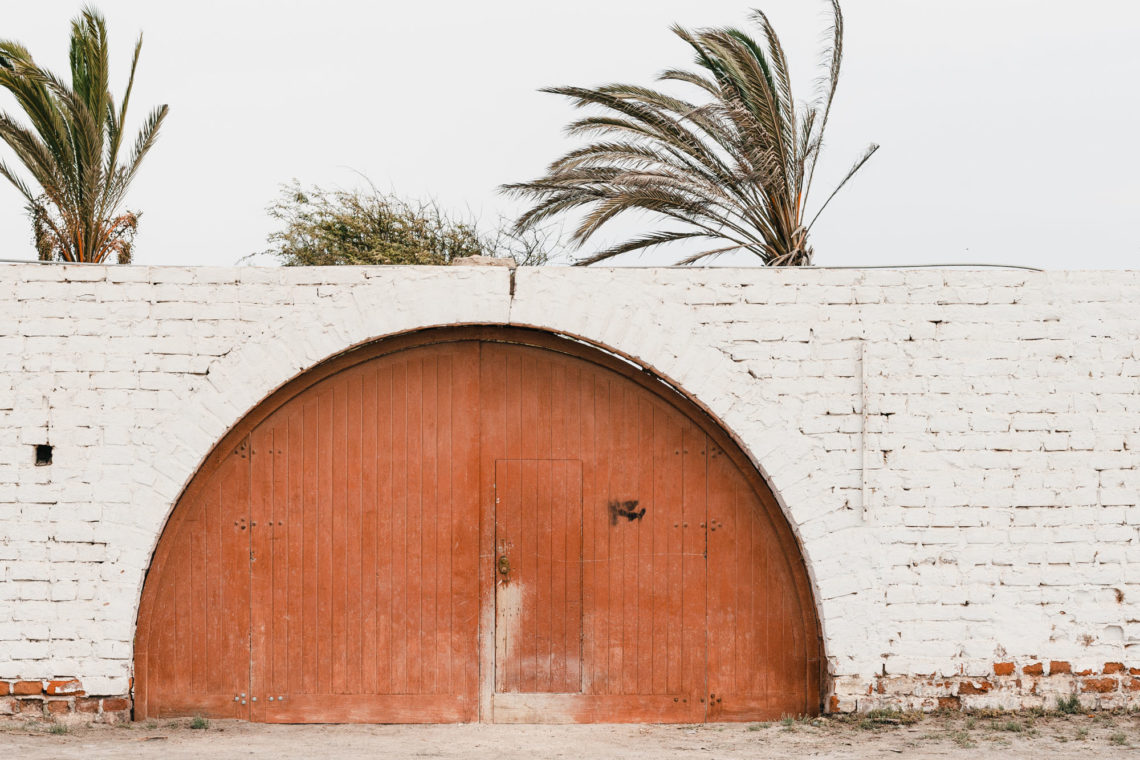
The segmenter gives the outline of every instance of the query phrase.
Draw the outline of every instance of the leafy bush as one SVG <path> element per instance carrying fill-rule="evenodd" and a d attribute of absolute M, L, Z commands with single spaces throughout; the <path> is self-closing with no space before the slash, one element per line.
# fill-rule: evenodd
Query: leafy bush
<path fill-rule="evenodd" d="M 269 248 L 261 253 L 272 256 L 285 266 L 370 265 L 446 265 L 457 259 L 476 255 L 513 258 L 518 265 L 538 265 L 547 262 L 545 233 L 535 231 L 516 232 L 503 225 L 490 234 L 480 231 L 475 223 L 450 216 L 434 202 L 411 202 L 375 189 L 330 191 L 315 187 L 306 189 L 295 180 L 282 187 L 280 198 L 266 209 L 271 218 L 281 223 L 281 228 L 268 235 Z"/>

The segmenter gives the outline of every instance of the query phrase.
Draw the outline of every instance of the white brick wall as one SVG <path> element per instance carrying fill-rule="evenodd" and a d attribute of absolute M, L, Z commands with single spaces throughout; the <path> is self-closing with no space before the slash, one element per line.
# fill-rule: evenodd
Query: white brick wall
<path fill-rule="evenodd" d="M 149 557 L 176 497 L 217 439 L 261 399 L 298 373 L 355 344 L 419 327 L 471 323 L 530 325 L 578 336 L 634 358 L 682 388 L 726 425 L 767 477 L 801 540 L 816 592 L 839 709 L 886 703 L 929 707 L 956 696 L 964 705 L 1031 704 L 1075 688 L 1088 703 L 1119 704 L 1133 693 L 1129 671 L 1140 659 L 1140 273 L 703 269 L 519 269 L 513 298 L 505 268 L 229 269 L 3 265 L 0 271 L 0 680 L 78 677 L 89 694 L 123 694 L 128 688 L 135 614 Z M 54 444 L 54 465 L 34 467 L 34 444 Z"/>

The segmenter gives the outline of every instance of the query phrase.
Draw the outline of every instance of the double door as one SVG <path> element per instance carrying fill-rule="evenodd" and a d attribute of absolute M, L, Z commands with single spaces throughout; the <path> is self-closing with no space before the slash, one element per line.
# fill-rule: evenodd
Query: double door
<path fill-rule="evenodd" d="M 563 353 L 511 343 L 460 340 L 383 355 L 319 379 L 267 414 L 227 451 L 219 451 L 186 491 L 156 552 L 146 585 L 136 641 L 137 717 L 204 714 L 269 722 L 685 722 L 709 719 L 759 719 L 812 710 L 810 640 L 793 573 L 750 485 L 701 429 L 672 406 L 619 373 Z"/>

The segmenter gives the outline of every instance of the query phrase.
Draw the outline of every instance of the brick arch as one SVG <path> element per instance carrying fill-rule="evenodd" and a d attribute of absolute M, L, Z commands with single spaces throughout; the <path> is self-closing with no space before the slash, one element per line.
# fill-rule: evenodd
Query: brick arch
<path fill-rule="evenodd" d="M 138 529 L 149 537 L 146 550 L 122 559 L 136 574 L 136 607 L 153 550 L 178 496 L 221 438 L 254 407 L 293 378 L 348 350 L 393 336 L 438 327 L 461 325 L 501 325 L 524 326 L 570 337 L 636 364 L 680 391 L 729 436 L 770 488 L 798 542 L 813 588 L 818 589 L 815 566 L 837 546 L 827 527 L 828 517 L 842 507 L 829 504 L 827 484 L 811 466 L 817 445 L 778 409 L 756 405 L 748 390 L 756 381 L 731 358 L 711 347 L 691 315 L 666 303 L 625 306 L 616 314 L 598 313 L 597 304 L 565 302 L 548 309 L 518 301 L 489 299 L 472 309 L 469 299 L 449 299 L 445 293 L 428 306 L 409 289 L 404 298 L 387 291 L 385 308 L 376 309 L 359 291 L 334 297 L 318 321 L 303 313 L 269 326 L 254 338 L 244 341 L 210 364 L 204 381 L 187 391 L 169 423 L 151 430 L 151 444 L 157 452 L 150 479 L 151 503 L 161 508 L 139 512 Z M 849 615 L 843 604 L 833 604 L 816 592 L 815 602 L 826 651 L 831 652 L 830 622 Z"/>

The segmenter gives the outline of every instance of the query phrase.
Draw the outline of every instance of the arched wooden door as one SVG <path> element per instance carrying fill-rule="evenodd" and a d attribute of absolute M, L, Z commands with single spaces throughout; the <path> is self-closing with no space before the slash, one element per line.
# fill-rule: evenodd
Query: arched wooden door
<path fill-rule="evenodd" d="M 468 328 L 412 335 L 354 351 L 309 372 L 267 400 L 222 442 L 184 493 L 160 541 L 144 589 L 136 639 L 136 718 L 194 714 L 275 722 L 685 722 L 770 719 L 820 710 L 820 637 L 808 579 L 794 538 L 767 487 L 728 438 L 691 404 L 657 380 L 598 350 L 528 330 Z"/>

